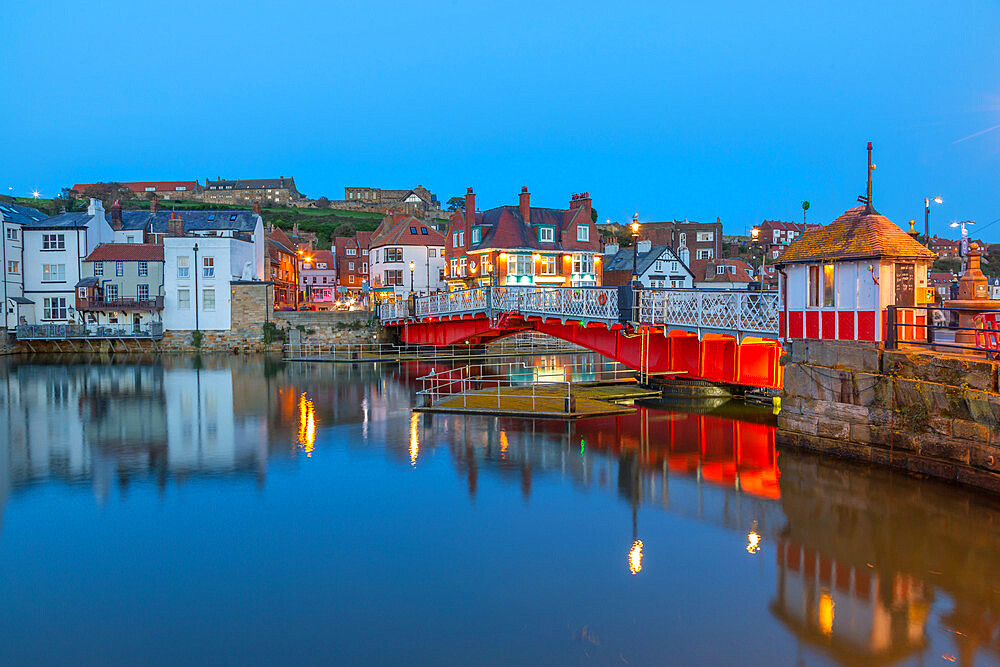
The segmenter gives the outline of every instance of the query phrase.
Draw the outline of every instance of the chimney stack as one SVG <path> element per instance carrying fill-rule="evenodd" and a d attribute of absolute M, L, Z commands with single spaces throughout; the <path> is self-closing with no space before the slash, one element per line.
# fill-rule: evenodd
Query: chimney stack
<path fill-rule="evenodd" d="M 180 213 L 172 211 L 170 215 L 170 219 L 168 223 L 168 235 L 174 237 L 179 237 L 184 235 L 184 224 Z"/>
<path fill-rule="evenodd" d="M 155 214 L 159 212 L 159 199 L 154 193 L 150 202 L 150 213 Z"/>
<path fill-rule="evenodd" d="M 118 231 L 122 229 L 122 210 L 119 199 L 115 199 L 111 209 L 111 221 L 110 225 L 114 231 Z"/>
<path fill-rule="evenodd" d="M 530 194 L 526 186 L 523 186 L 519 198 L 519 207 L 521 216 L 525 224 L 530 224 Z"/>
<path fill-rule="evenodd" d="M 465 197 L 465 212 L 466 228 L 471 230 L 471 228 L 475 222 L 475 197 L 472 187 L 468 187 Z"/>
<path fill-rule="evenodd" d="M 259 200 L 254 200 L 252 207 L 252 213 L 257 215 L 261 215 L 261 206 Z"/>

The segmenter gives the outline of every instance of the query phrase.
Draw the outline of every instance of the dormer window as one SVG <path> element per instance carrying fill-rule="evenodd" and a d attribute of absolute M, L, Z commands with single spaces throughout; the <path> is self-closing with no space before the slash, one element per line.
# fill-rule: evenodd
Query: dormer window
<path fill-rule="evenodd" d="M 472 243 L 479 243 L 481 239 L 481 231 L 479 227 L 472 229 Z"/>
<path fill-rule="evenodd" d="M 549 243 L 554 242 L 554 228 L 550 227 L 539 227 L 539 241 Z"/>

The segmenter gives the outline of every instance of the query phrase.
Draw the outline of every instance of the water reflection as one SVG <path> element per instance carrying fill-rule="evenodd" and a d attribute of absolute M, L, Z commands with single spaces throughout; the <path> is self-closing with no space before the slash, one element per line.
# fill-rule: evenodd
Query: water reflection
<path fill-rule="evenodd" d="M 3 363 L 0 392 L 0 500 L 31 487 L 56 482 L 88 486 L 102 502 L 115 487 L 125 491 L 134 481 L 152 479 L 160 489 L 192 479 L 225 479 L 263 487 L 275 463 L 298 460 L 314 466 L 326 447 L 379 459 L 420 476 L 443 466 L 459 478 L 470 503 L 476 501 L 486 476 L 524 503 L 538 502 L 535 489 L 563 484 L 583 498 L 602 497 L 612 501 L 611 519 L 593 524 L 589 538 L 614 545 L 616 575 L 644 582 L 672 565 L 673 555 L 655 535 L 664 514 L 731 536 L 729 558 L 751 559 L 768 575 L 768 593 L 744 611 L 767 617 L 806 656 L 846 662 L 892 662 L 920 657 L 943 657 L 965 663 L 1000 659 L 1000 513 L 991 499 L 951 487 L 813 456 L 777 450 L 770 416 L 757 411 L 638 409 L 635 413 L 566 423 L 508 418 L 425 415 L 411 412 L 416 379 L 441 365 L 414 362 L 399 366 L 283 365 L 271 362 L 165 358 L 156 364 L 138 359 L 112 364 Z M 530 378 L 554 376 L 557 363 L 543 359 Z M 447 515 L 434 514 L 425 521 L 447 523 Z M 340 429 L 349 429 L 349 438 L 331 438 Z M 710 581 L 712 571 L 693 573 Z M 591 373 L 581 364 L 573 373 Z"/>

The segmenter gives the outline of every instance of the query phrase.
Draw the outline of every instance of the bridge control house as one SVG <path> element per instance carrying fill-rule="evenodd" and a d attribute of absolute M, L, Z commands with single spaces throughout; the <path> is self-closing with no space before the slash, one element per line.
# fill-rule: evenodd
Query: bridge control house
<path fill-rule="evenodd" d="M 446 242 L 446 281 L 451 291 L 492 284 L 505 285 L 562 287 L 599 285 L 602 270 L 600 237 L 593 220 L 590 193 L 573 194 L 568 209 L 531 207 L 529 190 L 525 186 L 521 191 L 518 206 L 501 206 L 480 212 L 475 209 L 475 196 L 470 187 L 466 195 L 464 210 L 457 210 L 450 220 Z"/>
<path fill-rule="evenodd" d="M 782 275 L 779 288 L 784 306 L 780 319 L 779 335 L 783 338 L 833 339 L 840 340 L 884 341 L 887 323 L 887 306 L 897 305 L 899 325 L 926 324 L 926 311 L 905 308 L 927 305 L 927 274 L 935 255 L 870 205 L 850 208 L 830 224 L 807 232 L 794 240 L 775 263 Z M 902 339 L 924 338 L 926 329 L 917 326 L 899 328 Z"/>

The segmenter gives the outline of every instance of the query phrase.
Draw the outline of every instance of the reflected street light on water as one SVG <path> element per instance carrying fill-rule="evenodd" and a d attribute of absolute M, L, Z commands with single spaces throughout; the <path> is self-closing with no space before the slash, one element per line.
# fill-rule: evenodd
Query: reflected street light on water
<path fill-rule="evenodd" d="M 641 540 L 635 539 L 628 554 L 628 562 L 629 570 L 632 575 L 636 575 L 642 570 L 643 548 L 643 544 Z"/>
<path fill-rule="evenodd" d="M 747 542 L 746 549 L 749 554 L 756 554 L 760 551 L 761 536 L 758 531 L 758 523 L 755 519 L 751 528 L 747 535 Z"/>

